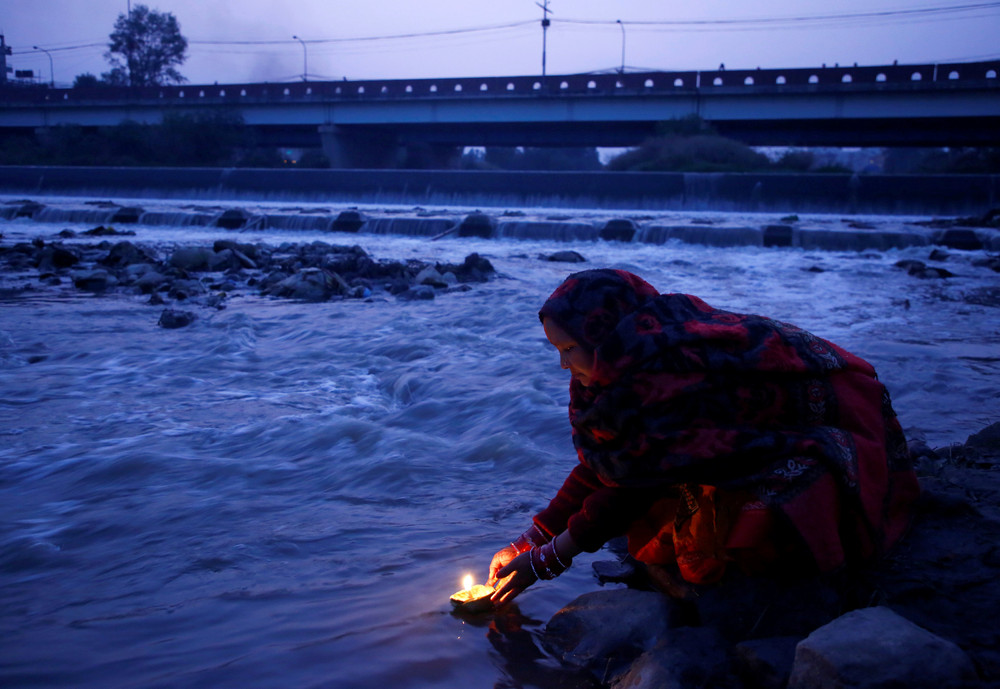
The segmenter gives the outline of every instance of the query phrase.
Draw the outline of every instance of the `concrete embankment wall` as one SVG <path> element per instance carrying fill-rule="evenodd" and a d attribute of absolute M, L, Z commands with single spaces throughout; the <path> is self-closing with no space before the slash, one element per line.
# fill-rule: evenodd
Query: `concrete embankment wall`
<path fill-rule="evenodd" d="M 495 206 L 506 205 L 737 211 L 958 215 L 979 215 L 1000 205 L 1000 175 L 905 175 L 567 172 L 239 169 L 0 166 L 0 192 L 164 197 L 241 198 L 378 203 L 426 203 Z"/>

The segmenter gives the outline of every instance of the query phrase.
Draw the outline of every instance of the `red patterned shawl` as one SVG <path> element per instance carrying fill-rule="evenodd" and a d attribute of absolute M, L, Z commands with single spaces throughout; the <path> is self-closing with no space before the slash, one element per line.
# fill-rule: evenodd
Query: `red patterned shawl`
<path fill-rule="evenodd" d="M 570 275 L 540 310 L 540 319 L 551 318 L 594 355 L 594 381 L 588 388 L 573 379 L 569 412 L 577 455 L 607 486 L 645 487 L 692 483 L 749 491 L 792 522 L 823 571 L 882 551 L 902 535 L 908 523 L 909 506 L 919 491 L 904 438 L 886 390 L 870 364 L 835 345 L 798 328 L 760 316 L 733 313 L 713 308 L 693 295 L 660 294 L 646 282 L 626 271 L 592 270 Z"/>

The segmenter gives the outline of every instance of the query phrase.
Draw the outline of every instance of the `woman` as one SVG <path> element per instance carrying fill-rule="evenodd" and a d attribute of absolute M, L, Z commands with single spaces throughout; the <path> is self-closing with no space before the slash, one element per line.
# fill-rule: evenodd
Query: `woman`
<path fill-rule="evenodd" d="M 534 517 L 533 525 L 492 559 L 489 584 L 497 584 L 493 602 L 505 604 L 538 579 L 550 579 L 564 571 L 579 552 L 594 552 L 613 537 L 628 534 L 630 553 L 656 571 L 667 566 L 695 585 L 717 582 L 733 565 L 749 573 L 801 570 L 829 572 L 872 559 L 894 543 L 907 528 L 909 507 L 919 491 L 903 435 L 885 389 L 868 363 L 831 343 L 795 327 L 763 317 L 718 311 L 692 295 L 659 293 L 639 277 L 619 270 L 590 270 L 571 275 L 546 301 L 539 314 L 547 339 L 559 351 L 562 368 L 571 370 L 569 415 L 579 461 L 547 508 Z"/>

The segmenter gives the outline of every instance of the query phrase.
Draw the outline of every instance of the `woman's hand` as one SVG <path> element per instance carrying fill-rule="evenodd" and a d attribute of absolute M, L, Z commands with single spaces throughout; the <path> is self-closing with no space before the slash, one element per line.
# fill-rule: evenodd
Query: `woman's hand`
<path fill-rule="evenodd" d="M 487 582 L 487 586 L 495 586 L 499 578 L 497 575 L 498 571 L 508 565 L 511 561 L 517 557 L 520 551 L 512 544 L 497 552 L 493 557 L 489 569 L 489 578 Z"/>
<path fill-rule="evenodd" d="M 496 571 L 495 576 L 498 586 L 491 598 L 494 604 L 498 606 L 511 601 L 537 580 L 532 568 L 530 560 L 531 555 L 530 551 L 517 555 L 514 547 L 508 547 L 494 557 L 494 562 L 506 550 L 515 555 L 507 564 Z M 491 581 L 493 581 L 492 568 L 491 564 Z"/>

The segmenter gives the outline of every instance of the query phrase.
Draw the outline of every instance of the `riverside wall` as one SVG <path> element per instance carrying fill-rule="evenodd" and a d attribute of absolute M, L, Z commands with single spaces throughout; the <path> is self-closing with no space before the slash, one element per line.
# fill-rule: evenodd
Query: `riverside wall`
<path fill-rule="evenodd" d="M 1000 205 L 1000 175 L 899 175 L 611 172 L 468 171 L 206 168 L 0 166 L 0 193 L 19 193 L 148 197 L 245 198 L 282 200 L 345 201 L 360 203 L 428 203 L 485 206 L 558 206 L 599 208 L 638 208 L 668 210 L 695 210 L 872 214 L 979 215 Z"/>

